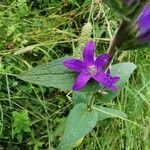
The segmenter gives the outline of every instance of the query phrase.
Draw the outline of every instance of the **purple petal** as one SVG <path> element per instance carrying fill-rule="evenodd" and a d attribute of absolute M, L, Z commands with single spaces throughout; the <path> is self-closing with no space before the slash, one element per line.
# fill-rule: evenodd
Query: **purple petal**
<path fill-rule="evenodd" d="M 98 57 L 97 58 L 95 62 L 95 64 L 97 67 L 98 68 L 102 68 L 110 61 L 110 57 L 111 58 L 109 54 L 103 54 Z"/>
<path fill-rule="evenodd" d="M 111 69 L 109 67 L 108 70 L 106 72 L 106 76 L 109 77 L 111 76 Z"/>
<path fill-rule="evenodd" d="M 140 32 L 146 32 L 149 28 L 150 30 L 150 4 L 148 4 L 144 9 L 138 18 L 137 21 L 138 27 L 139 25 Z"/>
<path fill-rule="evenodd" d="M 83 58 L 84 62 L 93 63 L 94 59 L 94 57 L 95 45 L 93 41 L 91 41 L 87 42 L 87 43 L 83 50 Z"/>
<path fill-rule="evenodd" d="M 116 78 L 116 79 L 112 80 L 112 78 L 110 79 L 110 78 L 107 81 L 105 81 L 106 79 L 105 80 L 101 81 L 103 85 L 104 84 L 105 87 L 109 89 L 110 89 L 116 92 L 118 91 L 118 88 L 114 84 L 118 81 L 119 81 L 120 78 Z M 114 77 L 115 78 L 115 77 Z"/>
<path fill-rule="evenodd" d="M 105 73 L 101 71 L 102 72 L 98 72 L 93 78 L 97 81 L 103 84 L 103 83 L 107 83 L 110 78 L 106 76 L 106 74 Z"/>
<path fill-rule="evenodd" d="M 91 77 L 87 74 L 85 73 L 80 73 L 76 79 L 76 80 L 73 86 L 73 91 L 77 91 L 81 89 L 86 85 L 90 78 Z"/>
<path fill-rule="evenodd" d="M 112 77 L 111 78 L 111 82 L 114 83 L 118 82 L 120 79 L 120 77 L 116 76 Z"/>
<path fill-rule="evenodd" d="M 81 72 L 83 68 L 83 62 L 81 60 L 75 59 L 68 59 L 63 62 L 64 66 L 72 70 L 77 72 Z"/>
<path fill-rule="evenodd" d="M 117 90 L 118 92 L 118 88 L 113 84 L 116 82 L 121 78 L 117 77 L 111 77 L 113 78 L 108 77 L 105 73 L 101 72 L 99 72 L 94 78 L 93 76 L 94 79 L 103 85 L 103 86 L 116 92 Z"/>

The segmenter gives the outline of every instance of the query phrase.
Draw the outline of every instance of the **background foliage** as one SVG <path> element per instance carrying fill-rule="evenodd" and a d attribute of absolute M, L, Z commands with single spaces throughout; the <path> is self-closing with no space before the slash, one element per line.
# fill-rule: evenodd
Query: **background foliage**
<path fill-rule="evenodd" d="M 91 1 L 87 0 L 83 2 L 76 0 L 39 0 L 35 1 L 27 0 L 2 0 L 0 3 L 0 51 L 0 149 L 15 150 L 20 150 L 35 149 L 46 149 L 53 150 L 58 144 L 61 138 L 64 128 L 65 121 L 72 106 L 72 101 L 66 97 L 68 91 L 62 92 L 53 88 L 47 88 L 40 86 L 29 84 L 18 79 L 17 75 L 31 68 L 58 58 L 72 54 L 72 50 L 76 47 L 82 26 L 87 22 L 90 11 Z M 138 68 L 134 73 L 131 78 L 125 89 L 121 91 L 120 95 L 112 101 L 104 105 L 114 108 L 118 108 L 126 113 L 133 122 L 125 121 L 118 119 L 107 119 L 97 125 L 94 129 L 82 142 L 80 146 L 74 149 L 103 150 L 111 149 L 114 150 L 126 149 L 147 150 L 150 148 L 149 142 L 150 120 L 150 74 L 147 70 L 150 70 L 150 56 L 148 50 L 144 49 L 140 51 L 122 52 L 118 52 L 118 59 L 115 59 L 115 63 L 129 60 L 137 64 Z M 96 40 L 97 48 L 97 55 L 106 51 L 110 40 L 119 23 L 119 17 L 114 12 L 109 10 L 106 6 L 102 5 L 101 0 L 96 0 L 92 12 L 93 36 Z M 100 94 L 97 94 L 96 104 L 101 103 Z"/>

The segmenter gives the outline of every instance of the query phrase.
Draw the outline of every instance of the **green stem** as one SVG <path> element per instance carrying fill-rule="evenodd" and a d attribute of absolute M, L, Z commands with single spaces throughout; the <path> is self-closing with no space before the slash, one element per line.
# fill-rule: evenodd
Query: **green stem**
<path fill-rule="evenodd" d="M 94 103 L 95 98 L 94 98 L 93 94 L 95 93 L 91 93 L 91 94 L 88 105 L 87 104 L 88 111 L 92 111 L 91 110 Z"/>
<path fill-rule="evenodd" d="M 126 33 L 127 28 L 129 23 L 128 21 L 122 21 L 122 22 L 114 38 L 110 44 L 108 51 L 109 54 L 113 57 L 116 52 L 116 48 L 120 45 L 123 40 Z"/>
<path fill-rule="evenodd" d="M 123 20 L 115 36 L 110 44 L 110 45 L 108 49 L 108 53 L 111 57 L 111 59 L 108 65 L 106 66 L 108 67 L 113 59 L 117 51 L 117 47 L 119 47 L 124 39 L 125 36 L 130 23 L 128 22 L 130 21 Z"/>

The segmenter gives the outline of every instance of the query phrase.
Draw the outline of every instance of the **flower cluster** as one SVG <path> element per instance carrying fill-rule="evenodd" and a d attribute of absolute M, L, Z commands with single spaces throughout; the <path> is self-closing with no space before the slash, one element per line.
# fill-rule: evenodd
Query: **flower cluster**
<path fill-rule="evenodd" d="M 146 43 L 150 42 L 150 2 L 144 9 L 141 13 L 137 20 L 137 23 L 139 31 L 138 37 L 138 41 L 142 43 Z"/>
<path fill-rule="evenodd" d="M 115 85 L 115 83 L 119 81 L 120 77 L 116 76 L 112 77 L 108 68 L 108 71 L 105 73 L 103 70 L 106 65 L 107 65 L 110 60 L 110 58 L 109 54 L 103 54 L 98 57 L 95 59 L 94 60 L 95 46 L 93 41 L 89 41 L 86 45 L 83 50 L 83 60 L 76 59 L 70 58 L 65 60 L 64 62 L 64 66 L 78 73 L 79 74 L 76 79 L 72 89 L 75 91 L 77 91 L 83 88 L 91 78 L 92 79 L 96 80 L 99 83 L 103 85 L 105 87 L 114 91 L 117 91 L 118 89 Z"/>

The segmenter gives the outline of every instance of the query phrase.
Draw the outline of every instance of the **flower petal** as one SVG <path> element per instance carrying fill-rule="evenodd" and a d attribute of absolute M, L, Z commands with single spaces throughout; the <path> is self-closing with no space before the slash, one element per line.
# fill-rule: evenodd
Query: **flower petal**
<path fill-rule="evenodd" d="M 80 73 L 76 79 L 76 80 L 73 86 L 73 91 L 77 91 L 84 87 L 87 83 L 89 81 L 90 77 L 88 74 L 81 72 L 83 73 Z"/>
<path fill-rule="evenodd" d="M 93 41 L 89 41 L 89 43 L 88 41 L 83 50 L 83 58 L 84 62 L 92 63 L 94 61 L 94 57 L 95 45 Z"/>
<path fill-rule="evenodd" d="M 108 77 L 107 77 L 105 73 L 101 71 L 99 72 L 93 77 L 96 81 L 100 82 L 103 81 L 108 82 L 106 81 L 110 78 Z"/>
<path fill-rule="evenodd" d="M 150 4 L 148 4 L 143 10 L 140 16 L 138 17 L 137 22 L 141 32 L 144 32 L 148 30 L 149 28 L 150 30 Z"/>
<path fill-rule="evenodd" d="M 118 82 L 120 79 L 120 77 L 116 76 L 112 77 L 111 78 L 111 82 L 114 83 Z"/>
<path fill-rule="evenodd" d="M 93 78 L 105 87 L 114 91 L 118 91 L 118 88 L 113 84 L 116 82 L 121 78 L 117 77 L 111 77 L 113 78 L 108 77 L 105 73 L 101 72 L 98 72 L 100 73 L 96 73 L 98 74 L 94 77 Z"/>
<path fill-rule="evenodd" d="M 66 59 L 63 63 L 65 67 L 66 67 L 72 70 L 77 72 L 81 72 L 83 68 L 83 62 L 81 60 L 75 59 Z"/>
<path fill-rule="evenodd" d="M 108 54 L 103 54 L 98 57 L 97 58 L 95 62 L 95 64 L 97 67 L 98 68 L 103 68 L 110 60 L 111 56 Z"/>
<path fill-rule="evenodd" d="M 106 76 L 109 77 L 111 76 L 111 69 L 109 67 L 108 70 L 106 72 Z"/>

